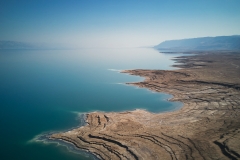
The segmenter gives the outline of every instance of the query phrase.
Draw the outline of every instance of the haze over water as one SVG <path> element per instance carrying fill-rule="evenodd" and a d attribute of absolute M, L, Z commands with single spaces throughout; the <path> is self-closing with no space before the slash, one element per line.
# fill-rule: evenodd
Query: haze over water
<path fill-rule="evenodd" d="M 0 113 L 1 139 L 0 150 L 2 159 L 57 159 L 61 160 L 68 159 L 88 159 L 86 156 L 72 153 L 67 151 L 66 147 L 58 146 L 55 144 L 46 144 L 34 141 L 35 136 L 53 131 L 61 131 L 69 129 L 79 126 L 78 113 L 85 113 L 93 111 L 121 111 L 139 109 L 145 109 L 152 112 L 162 112 L 176 109 L 182 104 L 165 101 L 171 96 L 164 94 L 154 93 L 146 89 L 140 89 L 133 86 L 128 86 L 123 83 L 127 82 L 142 81 L 143 78 L 129 75 L 117 72 L 118 70 L 129 69 L 170 69 L 173 63 L 170 59 L 177 54 L 164 54 L 150 48 L 132 48 L 128 49 L 93 49 L 71 50 L 1 50 L 0 55 L 0 101 L 1 111 Z"/>
<path fill-rule="evenodd" d="M 127 0 L 114 1 L 110 0 L 88 0 L 84 1 L 74 0 L 36 0 L 32 1 L 26 0 L 6 0 L 0 2 L 0 128 L 0 160 L 20 159 L 29 160 L 67 160 L 92 159 L 86 155 L 73 154 L 64 147 L 56 144 L 46 144 L 35 141 L 37 136 L 45 133 L 68 130 L 79 125 L 78 113 L 85 113 L 93 111 L 121 111 L 139 109 L 145 109 L 151 112 L 162 112 L 177 109 L 181 104 L 165 101 L 171 96 L 164 94 L 154 93 L 146 89 L 140 89 L 133 86 L 128 86 L 123 83 L 127 82 L 143 81 L 143 78 L 119 73 L 118 70 L 129 69 L 170 69 L 173 63 L 170 59 L 177 55 L 171 54 L 163 54 L 150 48 L 133 48 L 131 47 L 154 46 L 166 40 L 225 35 L 239 35 L 240 17 L 240 0 L 205 0 L 197 1 L 187 0 L 179 2 L 178 0 L 165 1 Z M 79 50 L 4 50 L 4 44 L 9 44 L 11 49 L 17 47 L 24 48 L 17 42 L 23 42 L 29 46 L 38 46 L 35 48 L 74 48 Z M 101 48 L 113 48 L 111 49 L 99 49 Z"/>

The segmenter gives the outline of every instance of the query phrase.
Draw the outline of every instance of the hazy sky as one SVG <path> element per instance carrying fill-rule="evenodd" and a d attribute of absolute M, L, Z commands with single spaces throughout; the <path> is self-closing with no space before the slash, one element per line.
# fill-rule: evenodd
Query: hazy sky
<path fill-rule="evenodd" d="M 155 45 L 165 40 L 208 36 L 231 35 L 240 35 L 240 0 L 164 0 L 74 0 L 0 0 L 0 40 L 9 40 L 29 42 L 59 43 L 70 44 L 80 47 L 129 47 L 148 46 Z"/>

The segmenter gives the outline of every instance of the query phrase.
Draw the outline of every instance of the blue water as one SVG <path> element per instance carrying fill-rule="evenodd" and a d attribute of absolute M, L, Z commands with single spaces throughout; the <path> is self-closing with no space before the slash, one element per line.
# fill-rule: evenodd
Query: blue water
<path fill-rule="evenodd" d="M 0 50 L 0 133 L 0 159 L 7 160 L 15 159 L 36 160 L 40 159 L 49 160 L 60 160 L 93 159 L 87 154 L 77 154 L 68 151 L 66 147 L 52 143 L 47 144 L 34 141 L 35 137 L 44 133 L 66 130 L 79 125 L 78 113 L 84 113 L 94 111 L 121 111 L 139 109 L 145 109 L 151 112 L 164 112 L 178 108 L 181 104 L 165 101 L 171 96 L 166 94 L 154 93 L 146 89 L 140 89 L 133 86 L 128 86 L 123 83 L 127 82 L 142 81 L 143 78 L 120 73 L 116 71 L 126 69 L 174 69 L 169 66 L 173 64 L 172 58 L 179 54 L 164 54 L 149 48 L 133 48 L 131 49 L 91 49 L 69 50 Z"/>

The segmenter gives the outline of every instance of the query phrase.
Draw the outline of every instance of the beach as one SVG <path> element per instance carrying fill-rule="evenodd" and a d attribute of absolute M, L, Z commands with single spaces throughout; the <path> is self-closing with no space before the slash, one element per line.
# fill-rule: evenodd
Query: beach
<path fill-rule="evenodd" d="M 94 154 L 100 159 L 167 159 L 240 159 L 240 120 L 239 116 L 240 112 L 240 55 L 238 52 L 218 51 L 210 51 L 206 52 L 191 52 L 191 56 L 176 57 L 174 67 L 181 68 L 176 70 L 148 70 L 140 69 L 123 71 L 123 73 L 145 77 L 145 80 L 141 82 L 127 83 L 127 84 L 148 89 L 157 92 L 164 92 L 174 96 L 169 100 L 183 102 L 184 106 L 180 109 L 175 111 L 162 113 L 153 113 L 143 110 L 139 110 L 120 112 L 94 112 L 88 113 L 86 119 L 87 125 L 65 132 L 55 133 L 50 136 L 51 139 L 58 139 L 70 142 L 80 149 L 86 150 Z"/>

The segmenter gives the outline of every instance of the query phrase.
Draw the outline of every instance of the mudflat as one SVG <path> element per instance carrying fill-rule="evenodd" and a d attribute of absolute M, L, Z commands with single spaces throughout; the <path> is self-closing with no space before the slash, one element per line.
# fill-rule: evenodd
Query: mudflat
<path fill-rule="evenodd" d="M 210 159 L 240 159 L 240 52 L 224 52 L 213 51 L 209 52 L 192 52 L 195 56 L 185 56 L 176 58 L 176 67 L 181 68 L 173 71 L 161 70 L 128 70 L 122 72 L 145 77 L 144 82 L 128 83 L 128 84 L 146 88 L 158 92 L 163 92 L 171 94 L 174 96 L 170 101 L 179 101 L 185 104 L 180 110 L 164 113 L 152 113 L 142 110 L 106 113 L 102 112 L 93 112 L 88 114 L 86 119 L 87 125 L 81 127 L 67 132 L 54 134 L 49 137 L 52 139 L 59 139 L 70 142 L 80 149 L 86 150 L 94 154 L 101 159 L 134 159 L 138 160 L 143 159 L 147 160 L 154 159 L 175 160 L 180 159 L 201 159 L 205 160 Z"/>

